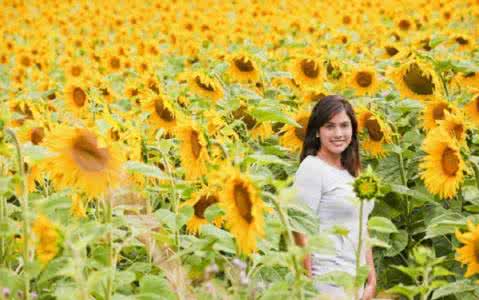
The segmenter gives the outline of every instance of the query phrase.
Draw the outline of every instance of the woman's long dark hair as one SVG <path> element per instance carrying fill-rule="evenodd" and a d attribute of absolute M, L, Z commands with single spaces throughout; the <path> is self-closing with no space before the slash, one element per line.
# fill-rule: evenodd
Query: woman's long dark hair
<path fill-rule="evenodd" d="M 319 129 L 338 113 L 345 111 L 351 121 L 352 129 L 352 134 L 351 141 L 347 148 L 341 153 L 341 161 L 342 165 L 352 176 L 356 177 L 358 175 L 361 166 L 359 152 L 359 146 L 357 134 L 357 129 L 358 125 L 353 108 L 347 100 L 341 96 L 337 95 L 330 95 L 322 98 L 314 107 L 310 116 L 307 127 L 300 159 L 301 162 L 309 155 L 316 155 L 321 146 L 320 139 L 316 135 L 319 131 Z"/>

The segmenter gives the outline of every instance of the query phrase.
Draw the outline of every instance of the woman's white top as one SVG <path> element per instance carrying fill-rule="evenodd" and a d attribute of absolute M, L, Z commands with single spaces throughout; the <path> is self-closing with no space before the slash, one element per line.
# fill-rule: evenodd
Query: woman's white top
<path fill-rule="evenodd" d="M 355 252 L 358 242 L 359 220 L 359 203 L 352 186 L 354 178 L 347 170 L 342 170 L 324 161 L 318 157 L 309 155 L 302 161 L 296 173 L 294 185 L 296 187 L 299 199 L 305 202 L 319 217 L 319 233 L 324 234 L 334 243 L 336 254 L 331 252 L 325 253 L 312 253 L 312 275 L 319 275 L 334 271 L 343 271 L 355 275 Z M 367 223 L 368 217 L 374 206 L 374 201 L 365 201 L 363 208 L 363 224 L 361 260 L 361 264 L 365 263 L 366 251 Z M 336 226 L 349 230 L 348 236 L 341 236 L 330 232 Z"/>

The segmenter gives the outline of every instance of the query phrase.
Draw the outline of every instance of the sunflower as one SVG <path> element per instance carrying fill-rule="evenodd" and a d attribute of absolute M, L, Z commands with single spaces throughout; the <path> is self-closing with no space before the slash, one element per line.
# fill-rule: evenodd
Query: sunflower
<path fill-rule="evenodd" d="M 469 89 L 479 89 L 479 72 L 469 72 L 465 73 L 460 73 L 455 79 L 461 86 L 462 88 Z"/>
<path fill-rule="evenodd" d="M 467 34 L 463 33 L 452 33 L 450 36 L 450 42 L 458 47 L 458 49 L 462 51 L 471 50 L 475 48 L 475 39 L 471 36 Z"/>
<path fill-rule="evenodd" d="M 421 100 L 429 100 L 435 96 L 442 96 L 442 86 L 439 78 L 431 65 L 413 59 L 394 70 L 390 71 L 390 75 L 394 81 L 400 93 L 402 98 L 409 98 Z"/>
<path fill-rule="evenodd" d="M 365 108 L 358 108 L 358 132 L 363 133 L 365 138 L 362 142 L 362 148 L 374 157 L 384 157 L 386 153 L 382 145 L 391 143 L 392 139 L 391 138 L 392 132 L 389 126 L 376 114 L 369 110 Z"/>
<path fill-rule="evenodd" d="M 226 226 L 236 239 L 237 246 L 240 252 L 248 255 L 256 251 L 256 238 L 264 235 L 264 221 L 263 216 L 264 208 L 264 204 L 259 196 L 258 191 L 250 179 L 238 171 L 234 171 L 229 177 L 225 184 L 224 192 L 221 195 L 221 204 L 225 211 Z"/>
<path fill-rule="evenodd" d="M 42 264 L 46 264 L 56 256 L 59 250 L 58 247 L 60 236 L 56 227 L 47 217 L 43 215 L 39 215 L 34 221 L 32 225 L 32 231 L 35 235 L 38 241 L 36 247 L 36 253 L 39 260 Z"/>
<path fill-rule="evenodd" d="M 181 162 L 185 172 L 186 178 L 190 180 L 196 179 L 206 173 L 206 163 L 209 157 L 206 146 L 207 144 L 202 132 L 197 125 L 191 122 L 187 122 L 178 129 L 177 136 L 181 142 L 180 153 Z"/>
<path fill-rule="evenodd" d="M 219 202 L 219 194 L 211 188 L 205 187 L 193 195 L 191 199 L 185 202 L 184 205 L 189 205 L 193 207 L 194 211 L 193 215 L 186 225 L 187 227 L 187 231 L 191 234 L 198 234 L 200 231 L 201 225 L 209 223 L 208 222 L 204 214 L 207 208 L 212 205 Z M 223 217 L 219 216 L 213 222 L 216 226 L 220 227 L 223 221 Z"/>
<path fill-rule="evenodd" d="M 72 197 L 71 209 L 70 210 L 71 215 L 77 218 L 85 218 L 86 216 L 86 212 L 82 198 L 77 194 L 74 194 Z"/>
<path fill-rule="evenodd" d="M 476 126 L 479 126 L 479 94 L 475 94 L 467 105 L 465 105 L 464 110 L 468 117 L 473 121 Z"/>
<path fill-rule="evenodd" d="M 310 112 L 305 111 L 301 111 L 294 117 L 295 121 L 302 127 L 296 127 L 292 125 L 288 124 L 284 125 L 281 130 L 284 134 L 280 138 L 280 143 L 284 146 L 288 148 L 292 151 L 300 151 L 303 145 L 310 114 Z"/>
<path fill-rule="evenodd" d="M 350 74 L 350 83 L 355 90 L 357 95 L 372 95 L 376 93 L 379 87 L 378 79 L 378 75 L 374 68 L 365 66 L 361 66 L 355 70 Z"/>
<path fill-rule="evenodd" d="M 445 111 L 454 112 L 458 110 L 452 106 L 448 101 L 440 99 L 436 99 L 433 101 L 428 102 L 422 113 L 423 126 L 426 131 L 429 131 L 437 126 L 437 121 L 443 120 L 445 117 Z"/>
<path fill-rule="evenodd" d="M 102 140 L 93 130 L 84 128 L 75 128 L 64 126 L 58 126 L 50 131 L 46 136 L 43 143 L 50 151 L 56 154 L 54 157 L 49 158 L 44 161 L 43 169 L 49 173 L 58 189 L 67 188 L 77 188 L 92 198 L 101 196 L 109 189 L 119 184 L 120 174 L 123 157 L 118 147 L 116 147 Z"/>
<path fill-rule="evenodd" d="M 243 53 L 239 53 L 234 55 L 230 59 L 230 66 L 229 71 L 232 78 L 240 82 L 255 82 L 259 80 L 260 76 L 260 71 L 256 63 L 248 54 Z"/>
<path fill-rule="evenodd" d="M 300 56 L 292 61 L 290 68 L 293 75 L 295 81 L 301 86 L 315 86 L 321 84 L 323 81 L 324 73 L 323 75 L 322 65 L 320 60 L 314 57 L 306 56 Z"/>
<path fill-rule="evenodd" d="M 458 110 L 456 113 L 451 113 L 446 110 L 445 112 L 445 116 L 444 120 L 438 121 L 439 125 L 444 128 L 451 138 L 456 139 L 460 145 L 464 145 L 466 139 L 467 131 L 469 128 L 468 122 L 466 122 L 464 114 Z"/>
<path fill-rule="evenodd" d="M 89 101 L 87 91 L 83 85 L 75 81 L 73 81 L 66 84 L 64 89 L 65 101 L 67 106 L 69 110 L 73 112 L 75 115 L 80 116 L 87 111 L 88 101 Z"/>
<path fill-rule="evenodd" d="M 467 272 L 463 275 L 467 278 L 479 273 L 479 225 L 474 225 L 470 219 L 468 219 L 467 224 L 468 232 L 462 233 L 456 228 L 455 234 L 456 238 L 465 245 L 460 248 L 456 248 L 456 260 L 462 264 L 467 264 Z"/>
<path fill-rule="evenodd" d="M 45 136 L 46 128 L 37 122 L 29 120 L 28 119 L 24 126 L 23 125 L 19 132 L 19 137 L 22 143 L 30 142 L 35 145 L 39 145 L 42 143 Z"/>
<path fill-rule="evenodd" d="M 301 98 L 304 103 L 315 103 L 319 101 L 323 98 L 328 95 L 328 93 L 325 89 L 318 87 L 313 88 L 305 89 L 302 93 Z"/>
<path fill-rule="evenodd" d="M 149 112 L 148 122 L 152 129 L 156 131 L 157 129 L 162 128 L 169 133 L 173 133 L 176 127 L 177 123 L 177 113 L 172 104 L 164 94 L 159 94 L 161 95 L 156 95 L 149 101 L 144 106 L 145 110 Z"/>
<path fill-rule="evenodd" d="M 263 122 L 258 122 L 248 111 L 247 105 L 245 103 L 241 103 L 240 107 L 232 112 L 233 117 L 237 120 L 241 120 L 243 122 L 253 138 L 257 138 L 262 139 L 267 137 L 271 135 L 272 131 L 271 123 Z"/>
<path fill-rule="evenodd" d="M 450 198 L 454 196 L 463 181 L 463 173 L 465 168 L 465 164 L 462 158 L 457 141 L 451 139 L 448 133 L 443 128 L 439 127 L 430 132 L 424 140 L 421 148 L 427 153 L 419 165 L 421 178 L 423 179 L 427 189 L 433 194 L 439 195 L 442 198 Z"/>
<path fill-rule="evenodd" d="M 220 84 L 218 80 L 205 74 L 199 73 L 197 72 L 192 74 L 189 80 L 189 85 L 191 88 L 197 95 L 211 99 L 216 101 L 223 97 L 224 93 L 223 89 Z"/>

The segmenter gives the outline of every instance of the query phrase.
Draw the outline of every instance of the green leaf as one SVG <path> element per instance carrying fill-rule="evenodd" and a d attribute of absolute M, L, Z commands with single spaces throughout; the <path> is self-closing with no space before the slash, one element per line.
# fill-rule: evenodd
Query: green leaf
<path fill-rule="evenodd" d="M 140 294 L 135 299 L 148 300 L 172 299 L 176 300 L 177 299 L 175 295 L 171 289 L 167 280 L 163 276 L 153 275 L 145 275 L 140 282 Z"/>
<path fill-rule="evenodd" d="M 386 233 L 393 233 L 398 232 L 397 228 L 395 226 L 390 220 L 383 217 L 372 217 L 368 222 L 368 229 L 376 231 Z"/>
<path fill-rule="evenodd" d="M 43 160 L 43 159 L 55 156 L 55 153 L 50 152 L 46 147 L 35 145 L 29 142 L 30 143 L 23 144 L 22 147 L 22 152 L 24 155 L 26 160 L 30 161 L 31 162 L 35 162 Z"/>
<path fill-rule="evenodd" d="M 465 292 L 475 290 L 477 286 L 473 281 L 469 280 L 459 280 L 461 281 L 452 282 L 437 289 L 433 292 L 432 296 L 432 300 L 438 299 L 449 295 L 454 295 Z"/>
<path fill-rule="evenodd" d="M 409 286 L 403 285 L 402 283 L 398 285 L 397 285 L 392 288 L 387 290 L 386 292 L 389 293 L 398 294 L 406 296 L 409 300 L 413 300 L 415 295 L 417 295 L 420 291 L 420 289 L 418 287 L 414 286 Z"/>
<path fill-rule="evenodd" d="M 454 233 L 457 227 L 460 227 L 466 225 L 466 218 L 460 214 L 456 213 L 449 213 L 447 214 L 442 214 L 432 219 L 426 229 L 426 234 L 425 239 L 429 239 L 434 237 L 441 236 L 447 234 Z"/>
<path fill-rule="evenodd" d="M 402 185 L 394 184 L 390 184 L 391 190 L 396 193 L 409 196 L 420 202 L 433 204 L 437 206 L 439 205 L 438 203 L 432 196 L 422 192 L 410 189 L 407 187 Z"/>
<path fill-rule="evenodd" d="M 392 257 L 397 255 L 407 246 L 408 240 L 408 234 L 406 230 L 400 230 L 400 231 L 396 233 L 392 233 L 390 237 L 391 248 L 390 248 L 385 252 L 385 256 L 388 257 Z"/>
<path fill-rule="evenodd" d="M 217 202 L 214 204 L 207 207 L 204 213 L 204 215 L 208 221 L 208 222 L 212 223 L 216 218 L 221 216 L 225 214 Z"/>
<path fill-rule="evenodd" d="M 292 125 L 299 128 L 303 127 L 299 124 L 292 118 L 286 114 L 272 107 L 263 107 L 259 108 L 254 108 L 251 110 L 251 114 L 254 118 L 260 122 L 272 121 L 273 122 L 279 122 Z"/>
<path fill-rule="evenodd" d="M 433 269 L 433 276 L 435 277 L 446 276 L 455 275 L 455 273 L 450 271 L 447 269 L 441 266 L 435 266 Z"/>
<path fill-rule="evenodd" d="M 284 165 L 288 165 L 288 164 L 285 160 L 278 157 L 274 155 L 262 154 L 252 154 L 247 157 L 246 156 L 246 160 L 251 160 L 261 165 L 278 164 Z"/>
<path fill-rule="evenodd" d="M 134 173 L 138 173 L 149 177 L 153 177 L 165 180 L 170 180 L 171 178 L 161 171 L 158 167 L 140 162 L 134 161 L 126 161 L 128 162 L 124 163 L 124 167 L 130 172 Z"/>
<path fill-rule="evenodd" d="M 390 267 L 392 267 L 396 269 L 409 276 L 412 280 L 417 280 L 415 279 L 422 275 L 422 268 L 418 267 L 408 266 L 410 267 L 399 265 L 393 265 Z"/>
<path fill-rule="evenodd" d="M 389 249 L 391 248 L 391 245 L 390 245 L 386 242 L 377 238 L 369 238 L 368 242 L 371 247 L 377 247 Z"/>

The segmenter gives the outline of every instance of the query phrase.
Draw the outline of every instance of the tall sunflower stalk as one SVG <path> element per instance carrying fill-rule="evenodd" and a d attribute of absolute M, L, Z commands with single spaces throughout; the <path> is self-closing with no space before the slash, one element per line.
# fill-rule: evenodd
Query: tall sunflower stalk
<path fill-rule="evenodd" d="M 368 200 L 370 201 L 374 199 L 379 193 L 379 187 L 380 183 L 379 180 L 373 172 L 370 166 L 368 166 L 367 170 L 356 179 L 353 184 L 355 192 L 360 201 L 359 211 L 358 242 L 355 252 L 356 265 L 355 266 L 356 274 L 355 285 L 354 283 L 355 291 L 354 298 L 355 300 L 359 299 L 358 290 L 360 286 L 360 283 L 358 279 L 360 267 L 360 262 L 362 246 L 362 242 L 363 236 L 362 237 L 363 227 L 363 219 L 364 201 Z"/>
<path fill-rule="evenodd" d="M 23 221 L 23 225 L 22 232 L 24 240 L 23 245 L 23 266 L 24 294 L 25 300 L 30 300 L 30 288 L 29 259 L 29 225 L 29 219 L 28 190 L 28 179 L 24 169 L 24 162 L 22 153 L 19 141 L 14 131 L 9 128 L 4 129 L 12 138 L 14 142 L 17 154 L 17 158 L 18 170 L 21 180 L 21 194 L 19 198 L 21 204 Z"/>

